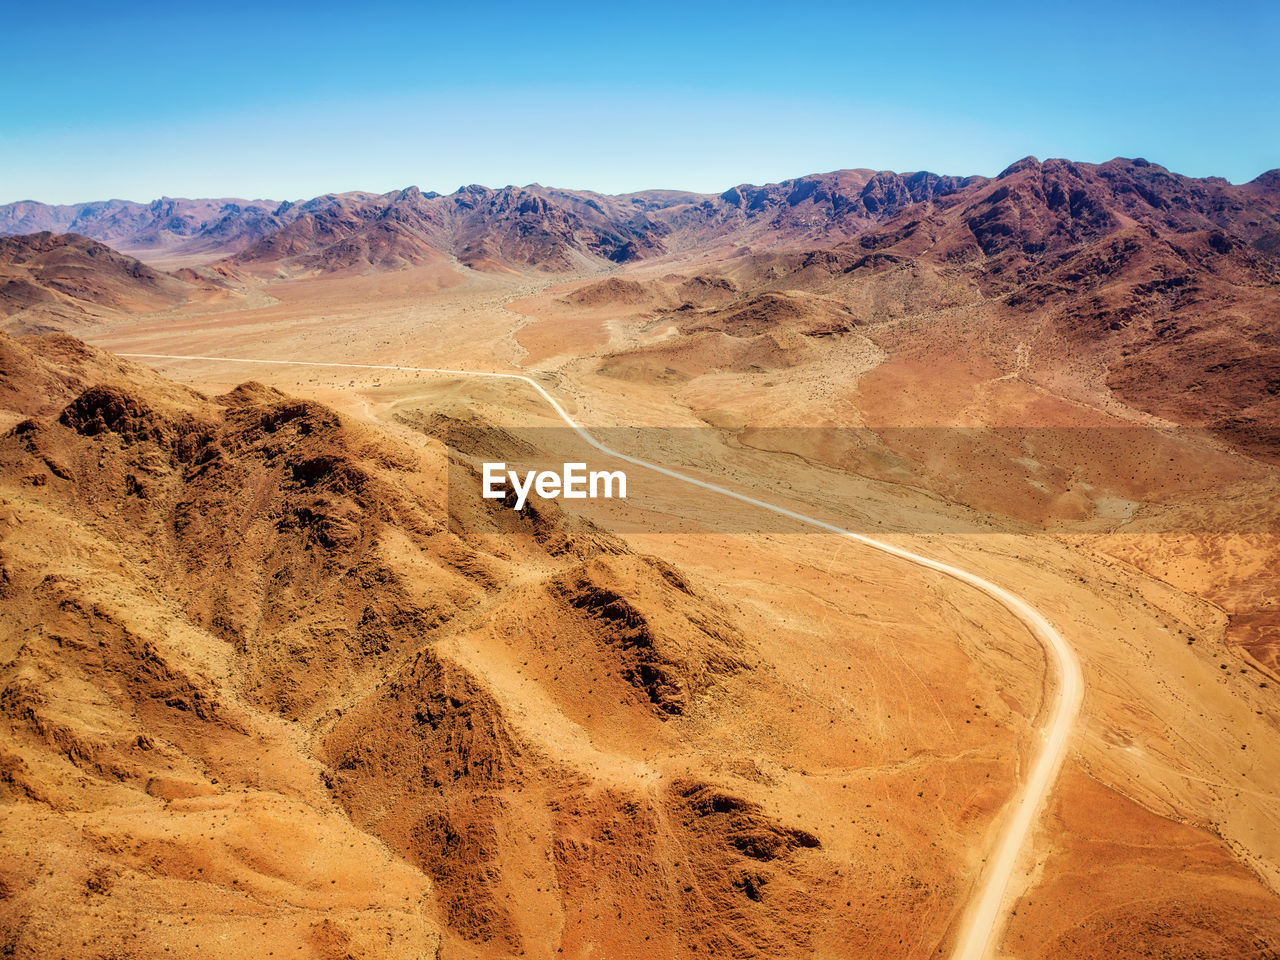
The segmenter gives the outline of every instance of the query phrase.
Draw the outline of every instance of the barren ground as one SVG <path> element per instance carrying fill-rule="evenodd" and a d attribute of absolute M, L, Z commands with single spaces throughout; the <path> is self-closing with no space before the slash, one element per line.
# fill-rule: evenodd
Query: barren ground
<path fill-rule="evenodd" d="M 481 603 L 431 641 L 439 668 L 502 718 L 501 754 L 486 761 L 484 790 L 448 815 L 405 783 L 391 759 L 408 722 L 378 676 L 355 675 L 292 709 L 247 689 L 243 664 L 208 635 L 192 632 L 229 674 L 223 693 L 254 735 L 199 746 L 204 773 L 154 778 L 149 798 L 105 788 L 89 803 L 70 777 L 46 803 L 5 807 L 6 902 L 59 904 L 23 936 L 51 956 L 196 954 L 236 957 L 432 956 L 607 957 L 722 955 L 929 957 L 943 952 L 1031 744 L 1045 693 L 1043 652 L 994 602 L 943 578 L 814 533 L 622 533 L 634 557 L 589 558 L 581 569 L 485 533 L 493 560 Z M 965 464 L 962 452 L 905 482 L 852 472 L 831 447 L 742 428 L 1110 424 L 1135 418 L 1089 384 L 1056 390 L 1054 367 L 1024 363 L 1019 342 L 975 344 L 969 333 L 984 307 L 971 291 L 949 290 L 915 310 L 830 338 L 682 333 L 667 304 L 611 296 L 577 303 L 565 295 L 595 280 L 549 281 L 435 267 L 365 277 L 272 283 L 245 295 L 136 319 L 95 332 L 93 343 L 120 352 L 412 365 L 531 373 L 588 426 L 698 426 L 697 447 L 660 453 L 783 504 L 817 505 L 846 522 L 906 530 L 889 539 L 1002 584 L 1038 606 L 1072 642 L 1085 668 L 1086 700 L 1070 758 L 1026 864 L 1002 951 L 1022 958 L 1274 956 L 1280 945 L 1280 709 L 1276 696 L 1274 538 L 1259 533 L 943 532 L 991 509 L 1015 516 L 1043 504 L 1010 465 Z M 506 426 L 551 425 L 537 397 L 510 386 L 353 368 L 255 367 L 209 361 L 151 361 L 160 372 L 214 397 L 249 379 L 331 406 L 359 427 L 413 452 L 425 488 L 444 476 L 444 448 L 411 425 L 440 412 Z M 652 579 L 649 562 L 671 565 L 716 619 L 725 667 L 675 718 L 632 696 L 617 652 L 601 644 L 600 625 L 566 616 L 555 591 L 613 590 L 678 639 L 684 601 Z M 9 555 L 92 555 L 87 535 L 10 498 Z M 1267 470 L 1239 467 L 1212 450 L 1178 449 L 1219 471 L 1191 512 L 1229 497 L 1266 506 Z M 453 590 L 410 544 L 385 543 L 391 566 L 429 597 Z M 723 851 L 745 832 L 784 838 L 768 857 Z M 409 650 L 382 663 L 403 685 L 424 684 Z M 255 682 L 319 667 L 297 662 L 263 667 Z M 946 365 L 921 354 L 924 339 L 948 344 Z M 1068 480 L 1046 471 L 1052 496 L 1068 496 Z M 438 860 L 436 822 L 447 822 L 446 863 Z M 669 265 L 635 273 L 642 282 L 662 278 Z M 118 617 L 132 631 L 130 604 L 117 599 Z"/>

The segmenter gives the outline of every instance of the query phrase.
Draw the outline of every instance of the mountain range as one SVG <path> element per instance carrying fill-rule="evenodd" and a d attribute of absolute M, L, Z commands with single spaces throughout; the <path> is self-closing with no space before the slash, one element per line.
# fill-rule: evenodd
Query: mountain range
<path fill-rule="evenodd" d="M 1188 179 L 1143 160 L 1115 160 L 1099 165 L 1025 158 L 992 179 L 858 169 L 811 175 L 762 186 L 741 184 L 715 196 L 677 191 L 646 191 L 616 196 L 532 186 L 493 189 L 471 184 L 445 196 L 411 187 L 383 194 L 360 192 L 329 194 L 304 201 L 163 198 L 146 203 L 117 200 L 58 206 L 26 201 L 0 206 L 0 236 L 48 232 L 81 234 L 138 257 L 231 257 L 241 267 L 267 266 L 278 272 L 389 269 L 450 258 L 478 268 L 511 267 L 567 272 L 715 248 L 840 243 L 908 214 L 923 223 L 941 211 L 953 211 L 969 234 L 964 240 L 989 255 L 1016 244 L 1029 254 L 1111 232 L 1130 220 L 1173 231 L 1214 228 L 1231 233 L 1268 255 L 1280 250 L 1280 172 L 1274 170 L 1238 187 L 1218 178 Z"/>

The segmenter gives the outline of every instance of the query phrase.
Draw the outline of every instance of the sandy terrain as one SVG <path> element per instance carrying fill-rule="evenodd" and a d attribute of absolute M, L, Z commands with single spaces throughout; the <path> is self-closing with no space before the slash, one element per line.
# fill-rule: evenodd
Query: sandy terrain
<path fill-rule="evenodd" d="M 615 534 L 635 556 L 565 556 L 483 525 L 466 535 L 473 562 L 445 576 L 437 553 L 390 531 L 376 535 L 387 565 L 431 594 L 484 594 L 453 626 L 394 644 L 373 673 L 345 692 L 328 664 L 302 698 L 277 687 L 294 654 L 252 663 L 228 648 L 226 694 L 249 711 L 283 756 L 273 784 L 241 766 L 153 790 L 187 795 L 141 801 L 108 792 L 57 815 L 64 837 L 24 803 L 9 807 L 8 904 L 71 898 L 70 887 L 33 886 L 43 863 L 62 863 L 46 883 L 67 885 L 91 831 L 113 871 L 142 839 L 137 803 L 158 832 L 141 879 L 78 897 L 74 923 L 29 927 L 21 949 L 74 951 L 76 925 L 112 921 L 117 949 L 143 957 L 198 941 L 162 937 L 159 924 L 218 932 L 219 956 L 312 955 L 460 956 L 754 955 L 922 957 L 947 951 L 1041 720 L 1046 662 L 1034 640 L 992 602 L 934 575 L 817 534 Z M 1043 517 L 1046 504 L 1124 500 L 1167 506 L 1168 492 L 1131 482 L 1104 446 L 1082 468 L 1093 495 L 1049 461 L 1034 490 L 1003 448 L 994 467 L 964 462 L 962 449 L 931 465 L 903 440 L 889 443 L 910 473 L 859 470 L 820 434 L 771 435 L 766 428 L 990 425 L 1089 426 L 1150 422 L 1100 389 L 999 336 L 971 333 L 992 320 L 973 291 L 876 280 L 844 295 L 866 322 L 835 336 L 692 325 L 673 311 L 692 272 L 659 265 L 631 271 L 640 287 L 574 298 L 595 279 L 567 282 L 436 266 L 366 277 L 273 282 L 236 298 L 117 323 L 94 338 L 114 351 L 402 364 L 530 373 L 588 426 L 701 427 L 660 450 L 635 450 L 862 528 L 890 524 L 893 543 L 962 567 L 1025 596 L 1071 639 L 1084 669 L 1087 695 L 1061 786 L 1034 837 L 1002 950 L 1010 956 L 1271 956 L 1280 944 L 1280 811 L 1271 537 L 1253 533 L 1183 534 L 1157 509 L 1145 534 L 1083 529 L 951 534 L 986 516 Z M 513 428 L 552 423 L 536 395 L 506 386 L 372 371 L 156 361 L 160 371 L 214 396 L 250 378 L 331 406 L 363 430 L 412 450 L 426 491 L 443 476 L 442 447 L 421 431 L 440 412 Z M 392 688 L 444 699 L 443 750 L 466 763 L 431 775 L 457 788 L 420 791 L 394 752 L 380 751 L 368 730 L 394 745 L 421 723 Z M 1199 518 L 1225 498 L 1267 512 L 1274 476 L 1204 444 L 1173 452 L 1208 469 L 1209 485 L 1176 509 Z M 289 847 L 241 877 L 235 864 L 260 845 L 226 836 L 262 834 L 273 816 L 296 822 L 290 843 L 348 877 L 381 861 L 376 896 L 343 879 L 329 901 L 322 877 L 293 874 L 306 855 Z M 605 614 L 615 593 L 640 612 L 682 683 L 636 688 L 648 669 Z M 315 893 L 252 899 L 251 923 L 231 919 L 239 889 L 265 875 Z M 194 900 L 160 850 L 220 873 Z M 450 697 L 497 724 L 483 745 L 462 730 Z M 697 615 L 652 572 L 658 561 L 688 580 Z M 702 283 L 696 308 L 723 326 L 717 292 Z M 762 831 L 772 838 L 768 860 L 749 854 Z M 439 492 L 425 492 L 422 510 L 440 518 Z"/>

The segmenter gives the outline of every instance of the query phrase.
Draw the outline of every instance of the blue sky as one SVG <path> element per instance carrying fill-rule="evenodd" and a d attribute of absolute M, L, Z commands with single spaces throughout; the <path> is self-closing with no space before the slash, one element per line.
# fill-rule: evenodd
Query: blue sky
<path fill-rule="evenodd" d="M 991 175 L 1026 154 L 1094 161 L 1140 155 L 1185 174 L 1244 181 L 1280 164 L 1280 4 L 1111 3 L 967 5 L 929 3 L 615 4 L 375 3 L 218 4 L 176 12 L 158 4 L 14 4 L 7 13 L 3 78 L 0 82 L 0 203 L 21 199 L 67 202 L 114 197 L 143 200 L 162 195 L 297 198 L 353 189 L 384 191 L 413 184 L 445 192 L 472 181 L 494 186 L 532 182 L 613 192 L 656 187 L 713 191 L 848 166 Z"/>

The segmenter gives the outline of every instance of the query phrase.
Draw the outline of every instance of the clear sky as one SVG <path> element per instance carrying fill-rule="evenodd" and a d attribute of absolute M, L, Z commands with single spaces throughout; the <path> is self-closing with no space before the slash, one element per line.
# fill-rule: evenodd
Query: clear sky
<path fill-rule="evenodd" d="M 492 186 L 533 183 L 615 192 L 658 187 L 711 191 L 851 166 L 991 175 L 1026 154 L 1090 161 L 1138 155 L 1185 174 L 1245 181 L 1280 165 L 1280 3 L 1109 2 L 996 4 L 858 2 L 505 4 L 471 0 L 446 4 L 359 2 L 186 4 L 43 2 L 7 4 L 0 84 L 0 200 L 150 199 L 159 195 L 299 198 L 354 189 L 385 191 L 413 184 L 445 193 L 472 181 Z"/>

